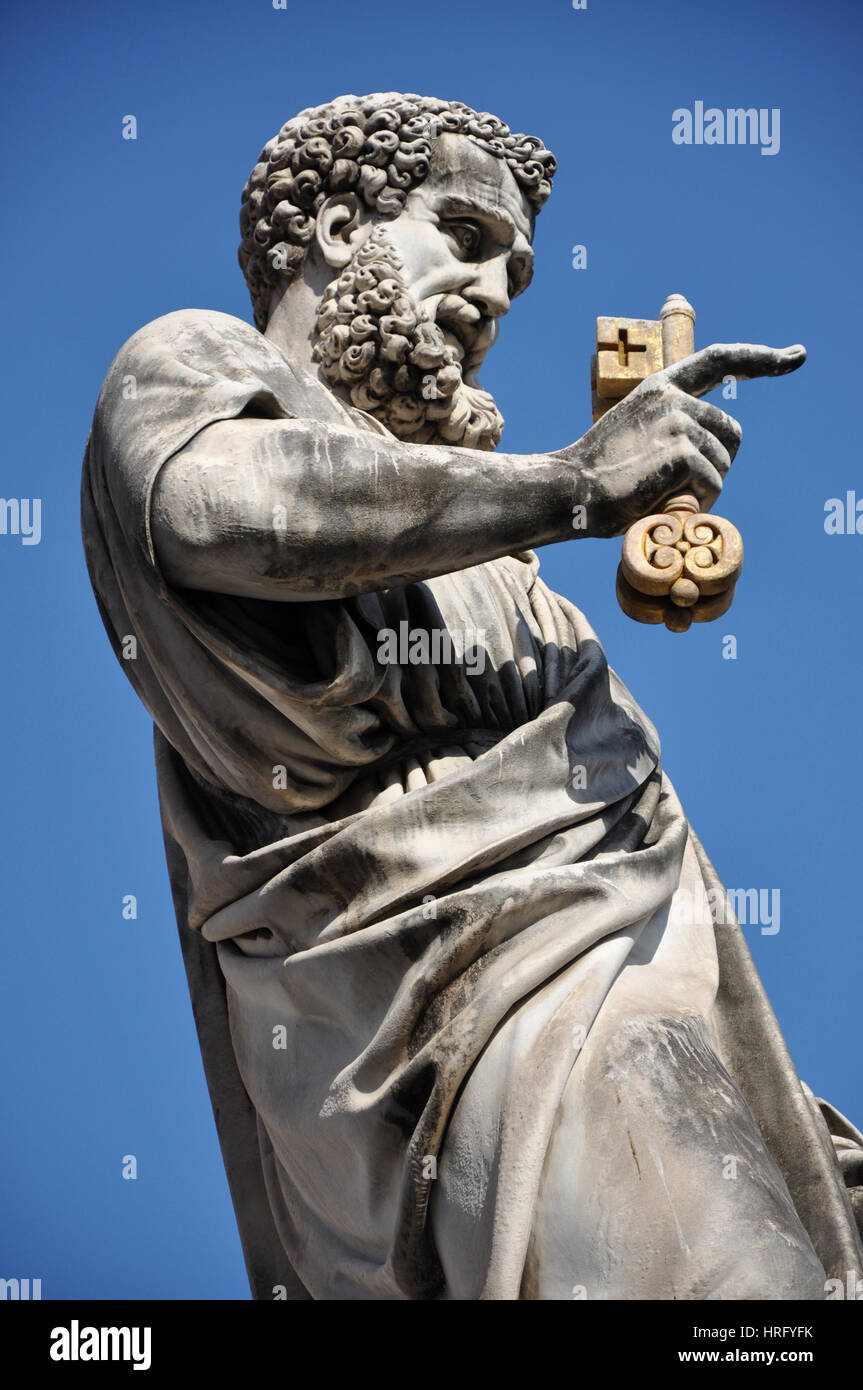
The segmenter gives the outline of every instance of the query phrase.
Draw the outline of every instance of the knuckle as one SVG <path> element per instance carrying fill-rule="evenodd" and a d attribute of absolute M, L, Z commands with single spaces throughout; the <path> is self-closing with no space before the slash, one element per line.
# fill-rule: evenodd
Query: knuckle
<path fill-rule="evenodd" d="M 736 420 L 718 407 L 705 404 L 705 413 L 703 417 L 704 427 L 726 447 L 730 445 L 736 449 L 742 438 L 742 428 Z"/>
<path fill-rule="evenodd" d="M 692 469 L 693 476 L 705 490 L 717 495 L 722 487 L 722 477 L 718 470 L 707 460 L 700 458 Z"/>
<path fill-rule="evenodd" d="M 716 428 L 721 429 L 725 432 L 738 438 L 742 436 L 742 428 L 738 421 L 732 416 L 715 405 L 712 409 L 716 413 L 713 417 L 716 422 Z"/>
<path fill-rule="evenodd" d="M 683 436 L 688 437 L 691 427 L 691 418 L 680 405 L 676 405 L 665 414 L 664 421 L 667 431 L 672 437 Z"/>
<path fill-rule="evenodd" d="M 682 467 L 691 471 L 699 466 L 702 461 L 699 451 L 694 443 L 682 433 L 671 441 L 670 456 L 676 466 Z"/>
<path fill-rule="evenodd" d="M 673 389 L 664 377 L 654 375 L 647 378 L 637 386 L 628 399 L 632 400 L 636 399 L 642 402 L 648 402 L 654 407 L 664 400 L 669 392 Z"/>

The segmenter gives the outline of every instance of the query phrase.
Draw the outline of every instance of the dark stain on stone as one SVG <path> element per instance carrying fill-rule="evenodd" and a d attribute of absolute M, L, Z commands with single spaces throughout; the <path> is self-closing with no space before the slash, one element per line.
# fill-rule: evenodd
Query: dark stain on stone
<path fill-rule="evenodd" d="M 627 1136 L 634 1161 L 638 1172 L 639 1178 L 641 1177 L 641 1171 L 639 1162 L 630 1130 L 627 1127 Z"/>

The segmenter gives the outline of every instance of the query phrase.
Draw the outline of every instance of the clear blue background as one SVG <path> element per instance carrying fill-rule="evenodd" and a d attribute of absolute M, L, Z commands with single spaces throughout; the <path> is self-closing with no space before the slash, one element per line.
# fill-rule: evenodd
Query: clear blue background
<path fill-rule="evenodd" d="M 781 890 L 781 933 L 746 932 L 799 1070 L 817 1092 L 863 1121 L 860 1069 L 860 609 L 863 536 L 825 536 L 824 500 L 863 485 L 860 457 L 860 11 L 856 0 L 594 1 L 577 13 L 566 0 L 301 4 L 277 12 L 268 0 L 61 4 L 50 1 L 5 17 L 3 187 L 6 193 L 3 495 L 43 498 L 43 541 L 33 548 L 2 535 L 3 979 L 0 1276 L 42 1277 L 44 1297 L 242 1298 L 249 1296 L 187 996 L 162 849 L 148 719 L 108 649 L 83 564 L 78 517 L 80 461 L 97 392 L 113 354 L 139 325 L 177 307 L 203 306 L 252 317 L 236 257 L 239 192 L 262 144 L 294 112 L 343 92 L 401 89 L 460 99 L 545 139 L 560 159 L 555 191 L 537 224 L 535 285 L 513 308 L 484 377 L 507 418 L 504 448 L 529 452 L 563 446 L 590 426 L 586 372 L 596 314 L 654 316 L 669 291 L 682 290 L 698 309 L 697 341 L 806 342 L 811 360 L 795 378 L 744 384 L 735 408 L 746 435 L 719 509 L 742 529 L 747 567 L 729 616 L 680 637 L 628 621 L 613 598 L 619 543 L 571 542 L 544 552 L 544 578 L 586 610 L 617 669 L 660 729 L 667 768 L 726 885 Z M 671 111 L 701 98 L 707 105 L 781 108 L 781 153 L 770 158 L 749 147 L 675 147 Z M 571 269 L 571 246 L 588 246 L 588 270 Z M 120 138 L 125 114 L 138 117 L 138 141 Z M 137 1155 L 138 1181 L 122 1181 L 121 1160 Z M 738 637 L 738 660 L 721 659 L 724 634 Z M 121 899 L 137 894 L 138 920 L 123 920 Z"/>

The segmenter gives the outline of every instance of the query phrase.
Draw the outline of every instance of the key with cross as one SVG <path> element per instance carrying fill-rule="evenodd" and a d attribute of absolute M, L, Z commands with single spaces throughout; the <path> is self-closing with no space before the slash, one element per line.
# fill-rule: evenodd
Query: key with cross
<path fill-rule="evenodd" d="M 736 528 L 725 519 L 701 512 L 696 496 L 683 493 L 669 500 L 663 513 L 653 514 L 633 524 L 625 534 L 616 588 L 619 603 L 625 614 L 642 623 L 662 623 L 673 632 L 686 631 L 692 622 L 712 621 L 729 608 L 743 561 L 743 542 Z M 693 353 L 695 311 L 682 295 L 673 294 L 664 303 L 658 321 L 602 317 L 597 319 L 597 352 L 591 360 L 591 391 L 594 422 L 651 374 Z"/>
<path fill-rule="evenodd" d="M 600 317 L 597 321 L 597 351 L 592 363 L 593 413 L 595 422 L 603 413 L 651 374 L 661 369 L 664 365 L 661 334 L 658 322 L 636 319 Z"/>

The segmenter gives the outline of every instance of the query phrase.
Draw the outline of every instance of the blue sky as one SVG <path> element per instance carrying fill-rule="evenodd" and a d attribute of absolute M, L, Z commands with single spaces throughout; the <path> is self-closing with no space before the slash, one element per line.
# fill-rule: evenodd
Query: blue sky
<path fill-rule="evenodd" d="M 855 0 L 733 0 L 697 7 L 688 0 L 590 0 L 582 12 L 565 0 L 355 4 L 206 0 L 69 6 L 50 1 L 5 17 L 3 179 L 7 200 L 3 274 L 8 316 L 0 377 L 5 396 L 2 495 L 43 500 L 40 544 L 0 534 L 3 605 L 3 1028 L 0 1276 L 43 1278 L 43 1297 L 244 1298 L 248 1290 L 194 1033 L 163 857 L 148 718 L 110 652 L 88 584 L 78 529 L 80 462 L 99 385 L 116 350 L 139 325 L 178 307 L 208 307 L 252 317 L 236 254 L 239 193 L 261 146 L 292 113 L 340 94 L 396 88 L 463 100 L 547 141 L 561 162 L 553 196 L 537 222 L 535 284 L 513 307 L 484 375 L 508 421 L 502 447 L 527 453 L 564 446 L 589 428 L 588 362 L 597 314 L 654 317 L 668 292 L 683 291 L 697 307 L 696 341 L 805 342 L 810 361 L 791 379 L 743 383 L 734 410 L 745 436 L 718 510 L 738 524 L 746 543 L 746 568 L 729 615 L 679 636 L 628 621 L 613 597 L 619 542 L 576 541 L 543 552 L 543 577 L 587 612 L 617 670 L 661 731 L 665 765 L 726 886 L 781 890 L 780 932 L 746 932 L 801 1076 L 859 1123 L 863 1120 L 859 1043 L 861 843 L 859 831 L 862 535 L 826 535 L 824 503 L 863 486 L 859 441 L 861 12 Z M 695 104 L 781 110 L 781 149 L 673 144 L 672 111 Z M 123 1155 L 137 1155 L 138 1181 L 122 1181 Z M 123 920 L 123 895 L 138 896 L 138 920 Z M 120 138 L 125 115 L 137 116 L 138 140 Z M 587 246 L 587 269 L 572 269 L 572 246 Z M 737 660 L 722 659 L 724 636 L 737 637 Z"/>

